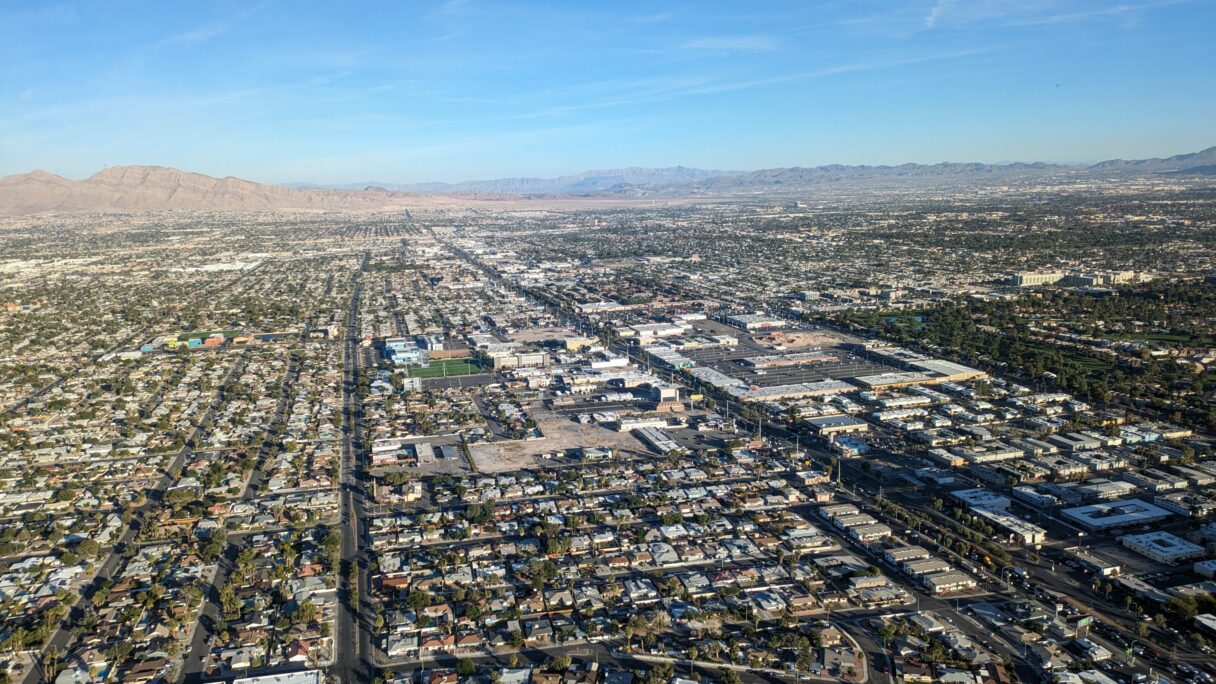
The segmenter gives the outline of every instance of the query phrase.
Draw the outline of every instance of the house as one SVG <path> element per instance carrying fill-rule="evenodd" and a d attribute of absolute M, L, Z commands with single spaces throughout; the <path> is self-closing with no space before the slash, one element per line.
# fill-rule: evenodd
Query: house
<path fill-rule="evenodd" d="M 837 627 L 830 625 L 819 632 L 821 646 L 826 647 L 839 646 L 844 640 L 844 635 Z"/>
<path fill-rule="evenodd" d="M 922 684 L 928 684 L 934 681 L 934 674 L 931 666 L 924 663 L 913 661 L 909 661 L 902 664 L 901 671 L 904 682 Z"/>

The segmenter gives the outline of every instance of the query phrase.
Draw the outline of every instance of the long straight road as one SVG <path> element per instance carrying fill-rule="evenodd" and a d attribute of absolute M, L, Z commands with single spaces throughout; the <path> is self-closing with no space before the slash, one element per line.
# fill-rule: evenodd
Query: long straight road
<path fill-rule="evenodd" d="M 373 681 L 376 671 L 371 655 L 371 626 L 362 609 L 371 605 L 367 571 L 368 559 L 364 538 L 365 492 L 361 482 L 361 450 L 362 410 L 357 388 L 360 363 L 359 309 L 363 285 L 361 278 L 370 257 L 366 253 L 359 269 L 352 277 L 354 284 L 348 315 L 343 354 L 343 421 L 342 454 L 340 469 L 340 498 L 342 539 L 338 613 L 336 628 L 335 660 L 330 673 L 341 682 Z"/>

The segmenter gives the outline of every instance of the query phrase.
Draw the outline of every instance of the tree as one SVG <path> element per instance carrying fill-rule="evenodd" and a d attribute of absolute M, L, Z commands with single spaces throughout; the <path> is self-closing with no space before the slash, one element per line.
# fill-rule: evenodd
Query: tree
<path fill-rule="evenodd" d="M 1180 622 L 1187 624 L 1191 623 L 1198 614 L 1198 602 L 1194 596 L 1187 595 L 1171 597 L 1168 601 L 1166 605 L 1171 617 Z"/>
<path fill-rule="evenodd" d="M 560 655 L 550 659 L 547 665 L 547 669 L 554 672 L 561 672 L 569 669 L 572 663 L 571 657 L 566 655 Z"/>
<path fill-rule="evenodd" d="M 306 625 L 315 621 L 318 614 L 318 608 L 314 603 L 307 599 L 297 605 L 296 609 L 292 614 L 292 620 L 293 624 L 302 625 Z"/>
<path fill-rule="evenodd" d="M 417 590 L 410 593 L 407 599 L 407 604 L 409 608 L 415 612 L 433 604 L 435 599 L 432 595 L 425 591 L 421 590 Z"/>
<path fill-rule="evenodd" d="M 672 664 L 664 662 L 657 665 L 651 669 L 646 678 L 647 684 L 664 684 L 669 681 L 674 675 L 674 668 Z"/>
<path fill-rule="evenodd" d="M 231 585 L 227 583 L 220 587 L 219 593 L 220 597 L 220 606 L 225 618 L 236 618 L 240 617 L 241 601 L 235 596 L 235 591 Z"/>
<path fill-rule="evenodd" d="M 456 670 L 459 675 L 465 677 L 474 675 L 477 670 L 477 666 L 471 659 L 465 658 L 461 658 L 457 664 Z"/>

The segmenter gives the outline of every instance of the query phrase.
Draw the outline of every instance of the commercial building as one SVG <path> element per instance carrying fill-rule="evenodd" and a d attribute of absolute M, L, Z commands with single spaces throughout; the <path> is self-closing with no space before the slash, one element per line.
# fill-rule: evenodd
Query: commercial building
<path fill-rule="evenodd" d="M 1171 564 L 1202 557 L 1207 554 L 1204 548 L 1162 530 L 1141 534 L 1124 536 L 1120 540 L 1124 546 L 1148 558 L 1163 563 Z"/>
<path fill-rule="evenodd" d="M 803 352 L 780 355 L 761 356 L 742 360 L 744 364 L 754 369 L 775 368 L 838 361 L 840 357 L 831 353 L 814 351 L 812 352 Z"/>
<path fill-rule="evenodd" d="M 991 510 L 1007 510 L 1011 504 L 1011 499 L 985 488 L 954 490 L 951 495 L 971 507 L 982 507 Z"/>
<path fill-rule="evenodd" d="M 615 329 L 621 338 L 637 338 L 641 340 L 682 335 L 687 331 L 687 327 L 670 323 L 654 323 L 625 326 Z"/>
<path fill-rule="evenodd" d="M 927 550 L 920 546 L 905 546 L 887 550 L 884 555 L 887 560 L 894 564 L 902 564 L 931 558 L 932 556 Z"/>
<path fill-rule="evenodd" d="M 1216 512 L 1216 500 L 1206 495 L 1195 492 L 1182 491 L 1180 492 L 1170 492 L 1153 498 L 1154 503 L 1181 516 L 1202 519 L 1209 517 Z"/>
<path fill-rule="evenodd" d="M 1084 568 L 1099 576 L 1107 577 L 1116 575 L 1121 573 L 1123 567 L 1118 563 L 1096 555 L 1080 547 L 1071 547 L 1064 549 L 1065 554 L 1074 560 Z"/>
<path fill-rule="evenodd" d="M 1193 567 L 1193 571 L 1198 575 L 1206 579 L 1211 579 L 1216 578 L 1216 559 L 1215 559 L 1196 562 Z"/>
<path fill-rule="evenodd" d="M 833 520 L 840 517 L 856 515 L 859 513 L 859 509 L 854 504 L 834 504 L 832 505 L 823 506 L 818 509 L 819 514 L 825 518 Z"/>
<path fill-rule="evenodd" d="M 1010 284 L 1016 287 L 1030 287 L 1054 284 L 1059 282 L 1065 278 L 1066 274 L 1062 272 L 1018 272 L 1010 275 Z"/>
<path fill-rule="evenodd" d="M 659 428 L 653 427 L 645 427 L 633 430 L 633 432 L 638 438 L 650 447 L 662 454 L 672 451 L 679 450 L 679 445 L 669 435 Z"/>
<path fill-rule="evenodd" d="M 921 560 L 905 562 L 902 567 L 909 575 L 918 577 L 925 575 L 942 573 L 952 570 L 952 566 L 947 562 L 938 558 L 930 558 Z"/>
<path fill-rule="evenodd" d="M 488 354 L 492 367 L 497 371 L 524 368 L 536 368 L 545 367 L 548 363 L 548 356 L 545 352 L 503 353 L 499 352 Z"/>
<path fill-rule="evenodd" d="M 840 394 L 853 391 L 855 387 L 842 381 L 834 380 L 826 380 L 814 382 L 762 387 L 749 387 L 741 385 L 734 391 L 729 392 L 740 399 L 754 401 L 775 401 L 792 400 Z"/>
<path fill-rule="evenodd" d="M 1000 510 L 992 510 L 980 506 L 972 507 L 972 512 L 981 517 L 998 529 L 1006 533 L 1010 538 L 1015 539 L 1024 544 L 1042 544 L 1046 539 L 1046 530 L 1040 527 Z"/>
<path fill-rule="evenodd" d="M 940 595 L 973 589 L 978 586 L 977 581 L 968 574 L 958 571 L 950 571 L 923 576 L 921 581 L 924 586 L 935 595 Z"/>
<path fill-rule="evenodd" d="M 912 369 L 934 374 L 933 382 L 959 382 L 967 380 L 979 379 L 987 377 L 986 373 L 980 370 L 949 361 L 937 359 L 927 359 L 923 360 L 910 362 L 909 365 Z"/>
<path fill-rule="evenodd" d="M 1167 519 L 1173 514 L 1169 511 L 1139 499 L 1125 499 L 1066 509 L 1061 512 L 1065 517 L 1079 524 L 1086 529 L 1092 531 L 1102 531 L 1147 524 Z"/>
<path fill-rule="evenodd" d="M 1090 451 L 1102 448 L 1102 443 L 1097 439 L 1075 432 L 1050 435 L 1047 441 L 1056 446 L 1069 451 Z"/>
<path fill-rule="evenodd" d="M 826 436 L 841 434 L 848 434 L 864 432 L 869 430 L 869 424 L 862 420 L 848 415 L 832 415 L 807 418 L 806 422 L 817 435 Z"/>
<path fill-rule="evenodd" d="M 756 313 L 752 314 L 741 314 L 726 316 L 723 321 L 727 324 L 748 332 L 765 329 L 783 327 L 785 322 L 762 313 Z"/>
<path fill-rule="evenodd" d="M 863 388 L 874 390 L 887 390 L 932 383 L 937 381 L 924 372 L 889 372 L 872 375 L 856 377 L 852 380 Z"/>
<path fill-rule="evenodd" d="M 878 541 L 891 536 L 892 532 L 890 527 L 881 523 L 873 523 L 864 525 L 855 526 L 848 529 L 849 535 L 859 542 L 864 544 Z"/>

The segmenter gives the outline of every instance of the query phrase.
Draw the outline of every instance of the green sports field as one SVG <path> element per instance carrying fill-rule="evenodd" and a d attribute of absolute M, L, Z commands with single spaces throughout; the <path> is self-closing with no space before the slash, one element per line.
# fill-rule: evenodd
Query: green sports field
<path fill-rule="evenodd" d="M 440 360 L 432 361 L 426 368 L 420 367 L 410 368 L 408 373 L 410 378 L 433 378 L 438 377 L 467 375 L 481 372 L 482 368 L 477 360 L 467 359 L 452 359 L 450 360 Z"/>

